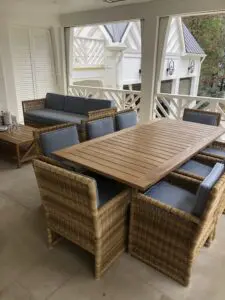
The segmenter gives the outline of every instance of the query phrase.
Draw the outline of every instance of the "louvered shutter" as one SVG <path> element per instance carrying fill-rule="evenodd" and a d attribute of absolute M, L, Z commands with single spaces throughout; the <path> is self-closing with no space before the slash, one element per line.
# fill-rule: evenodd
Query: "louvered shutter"
<path fill-rule="evenodd" d="M 11 32 L 11 36 L 12 46 L 14 73 L 15 77 L 16 89 L 19 113 L 19 121 L 23 120 L 22 106 L 21 102 L 24 100 L 30 100 L 35 99 L 34 83 L 31 59 L 30 44 L 29 29 L 21 27 L 14 27 Z"/>
<path fill-rule="evenodd" d="M 54 92 L 56 89 L 56 82 L 55 75 L 53 58 L 53 54 L 51 40 L 50 31 L 46 29 L 31 29 L 31 54 L 33 70 L 35 86 L 35 94 L 36 98 L 44 98 L 47 92 Z"/>
<path fill-rule="evenodd" d="M 22 104 L 21 104 L 23 100 L 31 100 L 45 97 L 46 93 L 56 91 L 56 82 L 54 68 L 54 64 L 52 46 L 50 32 L 48 29 L 36 28 L 32 29 L 24 27 L 14 27 L 11 34 L 13 58 L 14 70 L 16 85 L 16 89 L 19 112 L 19 121 L 23 121 Z"/>

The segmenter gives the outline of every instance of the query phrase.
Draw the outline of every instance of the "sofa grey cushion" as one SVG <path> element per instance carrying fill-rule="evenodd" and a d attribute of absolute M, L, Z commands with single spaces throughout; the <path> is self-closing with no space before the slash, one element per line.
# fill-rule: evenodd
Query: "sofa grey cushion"
<path fill-rule="evenodd" d="M 84 115 L 86 114 L 85 105 L 85 99 L 84 97 L 66 96 L 65 98 L 65 102 L 64 111 L 67 112 L 79 114 L 83 114 Z"/>
<path fill-rule="evenodd" d="M 218 163 L 216 163 L 209 175 L 208 175 L 200 185 L 197 192 L 197 200 L 196 205 L 193 212 L 196 216 L 201 216 L 203 213 L 206 206 L 206 204 L 208 200 L 210 191 L 217 182 L 224 172 L 224 164 Z"/>
<path fill-rule="evenodd" d="M 88 135 L 89 139 L 92 139 L 109 134 L 114 132 L 114 122 L 112 117 L 108 117 L 108 118 L 101 119 L 90 122 L 87 123 L 87 127 Z"/>
<path fill-rule="evenodd" d="M 225 150 L 220 149 L 216 148 L 210 147 L 205 149 L 201 152 L 207 154 L 211 154 L 219 156 L 225 159 Z"/>
<path fill-rule="evenodd" d="M 217 126 L 217 116 L 211 115 L 212 114 L 201 113 L 201 110 L 197 111 L 198 112 L 186 110 L 185 109 L 183 119 L 184 121 L 188 121 L 198 123 L 210 125 Z"/>
<path fill-rule="evenodd" d="M 111 100 L 100 99 L 90 98 L 86 98 L 85 101 L 85 114 L 88 115 L 88 112 L 98 110 L 105 109 L 109 108 L 116 107 L 116 105 L 115 101 Z"/>
<path fill-rule="evenodd" d="M 99 208 L 115 197 L 126 188 L 120 183 L 115 181 L 108 178 L 92 172 L 88 172 L 84 174 L 91 178 L 95 179 L 96 183 L 97 193 L 97 207 Z"/>
<path fill-rule="evenodd" d="M 51 157 L 55 159 L 55 155 L 51 153 L 53 152 L 70 146 L 72 146 L 79 143 L 79 140 L 76 126 L 71 126 L 73 127 L 68 127 L 49 132 L 43 133 L 40 136 L 40 142 L 43 153 L 46 156 Z"/>
<path fill-rule="evenodd" d="M 129 111 L 131 112 L 127 112 L 116 115 L 116 126 L 117 130 L 121 130 L 127 128 L 137 125 L 137 113 L 134 111 Z"/>
<path fill-rule="evenodd" d="M 51 93 L 47 93 L 46 95 L 45 108 L 56 110 L 64 110 L 65 98 L 65 96 L 63 95 L 55 94 Z"/>
<path fill-rule="evenodd" d="M 35 110 L 28 112 L 24 114 L 25 121 L 27 120 L 32 122 L 43 124 L 47 124 L 51 125 L 70 122 L 73 123 L 80 124 L 82 120 L 86 120 L 88 116 L 83 115 L 75 114 L 62 111 L 53 110 L 49 109 L 41 109 L 39 110 Z"/>
<path fill-rule="evenodd" d="M 198 176 L 205 177 L 211 172 L 212 169 L 213 168 L 207 165 L 194 160 L 189 160 L 188 162 L 183 165 L 179 168 L 179 171 L 186 171 L 193 174 Z"/>
<path fill-rule="evenodd" d="M 196 195 L 192 193 L 189 191 L 177 186 L 173 185 L 166 181 L 161 181 L 149 188 L 145 193 L 145 195 L 153 198 L 165 204 L 173 207 L 179 209 L 188 213 L 192 213 L 195 207 L 196 203 Z"/>

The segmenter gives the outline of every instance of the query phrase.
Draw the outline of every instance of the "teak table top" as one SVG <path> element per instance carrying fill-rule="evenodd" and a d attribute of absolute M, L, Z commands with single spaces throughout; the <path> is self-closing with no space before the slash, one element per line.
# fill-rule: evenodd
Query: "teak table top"
<path fill-rule="evenodd" d="M 28 143 L 33 141 L 33 128 L 28 126 L 23 125 L 19 125 L 18 129 L 16 129 L 11 132 L 6 131 L 4 132 L 0 132 L 0 140 L 8 142 L 14 144 L 19 144 L 17 145 Z"/>
<path fill-rule="evenodd" d="M 218 127 L 183 121 L 163 119 L 159 121 L 137 126 L 95 139 L 55 152 L 56 155 L 62 158 L 81 165 L 91 170 L 124 183 L 134 188 L 145 190 L 150 186 L 158 181 L 170 172 L 175 169 L 224 133 L 225 129 Z"/>

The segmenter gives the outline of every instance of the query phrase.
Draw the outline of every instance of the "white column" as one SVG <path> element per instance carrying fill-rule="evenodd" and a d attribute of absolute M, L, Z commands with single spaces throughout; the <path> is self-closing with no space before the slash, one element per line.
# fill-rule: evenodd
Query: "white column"
<path fill-rule="evenodd" d="M 123 51 L 127 48 L 125 44 L 119 43 L 113 43 L 106 46 L 105 57 L 105 67 L 104 82 L 104 86 L 112 88 L 119 89 L 121 86 L 122 71 L 123 55 Z"/>
<path fill-rule="evenodd" d="M 164 51 L 164 44 L 169 18 L 164 18 L 163 22 L 161 22 L 161 27 L 159 33 L 159 41 L 158 38 L 158 17 L 153 18 L 144 20 L 142 27 L 142 98 L 140 106 L 140 122 L 147 122 L 153 118 L 154 100 L 154 96 L 156 89 L 156 81 L 160 76 L 162 56 Z"/>

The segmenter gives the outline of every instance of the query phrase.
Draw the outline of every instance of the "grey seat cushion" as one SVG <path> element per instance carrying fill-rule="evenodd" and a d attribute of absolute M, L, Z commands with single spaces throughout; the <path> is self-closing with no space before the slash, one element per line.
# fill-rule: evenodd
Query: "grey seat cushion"
<path fill-rule="evenodd" d="M 60 111 L 49 109 L 41 109 L 39 110 L 35 110 L 28 112 L 24 114 L 25 120 L 33 121 L 37 123 L 43 124 L 47 124 L 52 125 L 57 124 L 70 122 L 73 123 L 80 124 L 82 120 L 86 120 L 88 116 L 76 114 Z"/>
<path fill-rule="evenodd" d="M 201 152 L 207 154 L 211 154 L 219 156 L 224 158 L 225 160 L 225 150 L 218 149 L 218 148 L 209 147 L 205 149 Z"/>
<path fill-rule="evenodd" d="M 78 114 L 87 115 L 86 113 L 85 106 L 85 99 L 84 97 L 66 96 L 65 98 L 65 102 L 64 111 L 66 112 Z"/>
<path fill-rule="evenodd" d="M 64 108 L 65 101 L 65 97 L 64 95 L 49 93 L 46 94 L 45 108 L 56 110 L 63 110 Z"/>
<path fill-rule="evenodd" d="M 85 101 L 85 114 L 88 115 L 88 112 L 93 111 L 104 109 L 115 107 L 116 107 L 116 105 L 115 101 L 111 100 L 100 99 L 90 98 L 86 98 Z"/>
<path fill-rule="evenodd" d="M 125 189 L 124 185 L 120 184 L 120 183 L 103 176 L 97 174 L 92 172 L 88 172 L 84 175 L 86 175 L 94 179 L 95 179 L 96 183 L 97 191 L 97 207 L 99 208 L 115 197 L 121 192 Z"/>
<path fill-rule="evenodd" d="M 127 112 L 116 115 L 116 126 L 117 130 L 121 130 L 127 128 L 137 125 L 137 113 L 134 111 L 130 111 L 132 112 Z"/>
<path fill-rule="evenodd" d="M 194 160 L 189 160 L 188 162 L 183 165 L 179 168 L 179 171 L 186 171 L 193 174 L 198 176 L 205 177 L 211 172 L 212 169 L 213 168 L 207 165 Z"/>
<path fill-rule="evenodd" d="M 87 123 L 87 127 L 88 135 L 89 139 L 92 139 L 109 134 L 114 132 L 115 131 L 114 126 L 114 122 L 112 117 L 108 117 L 108 118 L 101 119 L 90 122 Z"/>
<path fill-rule="evenodd" d="M 76 126 L 71 126 L 73 127 L 68 127 L 61 129 L 40 134 L 40 142 L 42 149 L 44 155 L 55 159 L 55 155 L 51 153 L 53 152 L 70 146 L 72 146 L 79 143 L 79 140 Z"/>
<path fill-rule="evenodd" d="M 197 200 L 196 205 L 193 212 L 196 216 L 201 216 L 203 213 L 206 206 L 206 204 L 208 200 L 210 191 L 220 178 L 224 172 L 224 164 L 219 163 L 215 163 L 217 164 L 215 165 L 210 173 L 199 186 L 197 193 Z"/>
<path fill-rule="evenodd" d="M 173 185 L 166 181 L 161 181 L 156 184 L 148 189 L 145 193 L 145 195 L 153 198 L 163 203 L 173 207 L 179 209 L 188 213 L 192 213 L 194 210 L 196 203 L 196 195 L 180 187 Z"/>
<path fill-rule="evenodd" d="M 211 115 L 212 114 L 201 113 L 201 111 L 200 110 L 195 112 L 196 111 L 192 111 L 186 110 L 185 109 L 183 119 L 184 121 L 188 121 L 198 123 L 210 125 L 217 126 L 217 116 Z"/>

